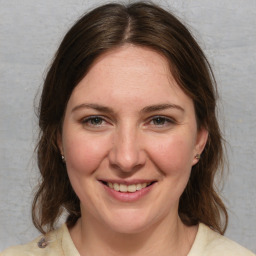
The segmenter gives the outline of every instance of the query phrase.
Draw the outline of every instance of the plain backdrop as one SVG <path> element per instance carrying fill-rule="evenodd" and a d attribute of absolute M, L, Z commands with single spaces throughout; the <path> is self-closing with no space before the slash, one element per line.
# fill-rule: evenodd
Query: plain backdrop
<path fill-rule="evenodd" d="M 37 182 L 38 172 L 33 151 L 35 145 L 37 133 L 37 121 L 35 113 L 35 107 L 38 103 L 38 95 L 48 66 L 64 34 L 77 18 L 90 8 L 95 7 L 107 1 L 79 0 L 0 0 L 0 140 L 0 240 L 0 251 L 8 246 L 28 242 L 38 235 L 32 224 L 30 213 L 33 189 Z M 256 253 L 256 149 L 256 76 L 255 72 L 256 62 L 256 0 L 193 0 L 154 1 L 171 10 L 187 24 L 208 56 L 216 76 L 220 92 L 219 113 L 220 122 L 226 139 L 228 143 L 227 147 L 230 164 L 230 171 L 223 191 L 223 195 L 230 213 L 230 221 L 226 235 Z"/>

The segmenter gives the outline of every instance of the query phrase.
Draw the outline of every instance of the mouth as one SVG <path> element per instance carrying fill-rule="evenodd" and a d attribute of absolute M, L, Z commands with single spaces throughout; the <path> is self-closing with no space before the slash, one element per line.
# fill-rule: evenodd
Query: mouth
<path fill-rule="evenodd" d="M 101 180 L 100 182 L 111 189 L 112 189 L 118 192 L 125 193 L 134 193 L 138 191 L 142 190 L 153 185 L 156 181 L 146 182 L 140 183 L 128 184 L 113 182 L 109 182 L 103 181 Z"/>

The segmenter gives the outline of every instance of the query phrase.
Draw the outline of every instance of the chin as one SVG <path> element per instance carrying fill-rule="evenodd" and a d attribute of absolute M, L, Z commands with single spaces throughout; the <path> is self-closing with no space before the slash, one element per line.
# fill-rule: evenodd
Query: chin
<path fill-rule="evenodd" d="M 124 234 L 136 234 L 141 233 L 146 230 L 147 230 L 148 225 L 136 223 L 127 223 L 129 222 L 125 223 L 120 224 L 120 223 L 116 225 L 112 225 L 112 230 L 117 233 Z"/>
<path fill-rule="evenodd" d="M 106 224 L 107 224 L 109 228 L 118 233 L 127 234 L 135 234 L 140 233 L 148 229 L 154 222 L 149 216 L 145 216 L 145 213 L 142 213 L 138 210 L 136 214 L 134 211 L 129 213 L 128 214 L 127 209 L 125 213 L 120 213 L 112 216 L 112 218 L 108 220 Z"/>

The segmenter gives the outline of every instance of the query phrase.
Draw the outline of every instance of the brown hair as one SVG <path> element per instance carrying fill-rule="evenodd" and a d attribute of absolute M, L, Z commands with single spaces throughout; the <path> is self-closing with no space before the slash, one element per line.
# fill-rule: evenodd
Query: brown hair
<path fill-rule="evenodd" d="M 151 48 L 165 57 L 169 63 L 171 72 L 184 92 L 193 99 L 199 129 L 204 126 L 209 132 L 209 137 L 200 161 L 193 167 L 188 184 L 180 199 L 179 214 L 183 222 L 187 225 L 194 225 L 201 222 L 222 234 L 226 230 L 228 216 L 226 209 L 215 188 L 214 181 L 215 174 L 223 170 L 223 147 L 222 138 L 216 116 L 216 103 L 217 91 L 213 74 L 210 66 L 204 54 L 186 27 L 170 13 L 153 4 L 139 2 L 130 5 L 108 4 L 97 8 L 80 18 L 65 36 L 56 54 L 45 80 L 39 108 L 39 125 L 41 130 L 37 148 L 39 169 L 41 174 L 41 181 L 34 199 L 32 210 L 33 223 L 38 230 L 44 233 L 54 228 L 56 222 L 64 210 L 68 212 L 67 225 L 71 228 L 81 215 L 80 208 L 80 202 L 72 188 L 57 145 L 57 137 L 60 132 L 67 102 L 74 88 L 85 75 L 96 58 L 106 51 L 125 44 L 130 44 Z"/>

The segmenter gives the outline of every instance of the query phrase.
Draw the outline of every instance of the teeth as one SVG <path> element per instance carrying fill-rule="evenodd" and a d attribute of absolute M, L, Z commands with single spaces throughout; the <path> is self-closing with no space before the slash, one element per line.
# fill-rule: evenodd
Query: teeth
<path fill-rule="evenodd" d="M 136 186 L 136 190 L 141 190 L 142 188 L 142 184 L 137 184 Z"/>
<path fill-rule="evenodd" d="M 120 192 L 127 192 L 128 188 L 128 186 L 123 184 L 120 184 L 119 188 Z"/>
<path fill-rule="evenodd" d="M 135 192 L 136 190 L 136 185 L 134 184 L 132 185 L 127 186 L 128 193 L 129 192 Z"/>
<path fill-rule="evenodd" d="M 142 188 L 145 188 L 147 185 L 147 183 L 142 183 Z"/>
<path fill-rule="evenodd" d="M 112 183 L 108 183 L 108 186 L 111 188 L 113 188 L 113 184 Z"/>
<path fill-rule="evenodd" d="M 113 183 L 108 182 L 107 185 L 109 187 L 115 190 L 115 191 L 122 192 L 130 192 L 130 193 L 138 191 L 146 187 L 150 184 L 151 184 L 151 182 L 147 183 L 143 183 L 128 185 L 123 184 Z"/>
<path fill-rule="evenodd" d="M 120 186 L 118 185 L 120 184 L 114 183 L 113 186 L 114 190 L 119 191 Z"/>

